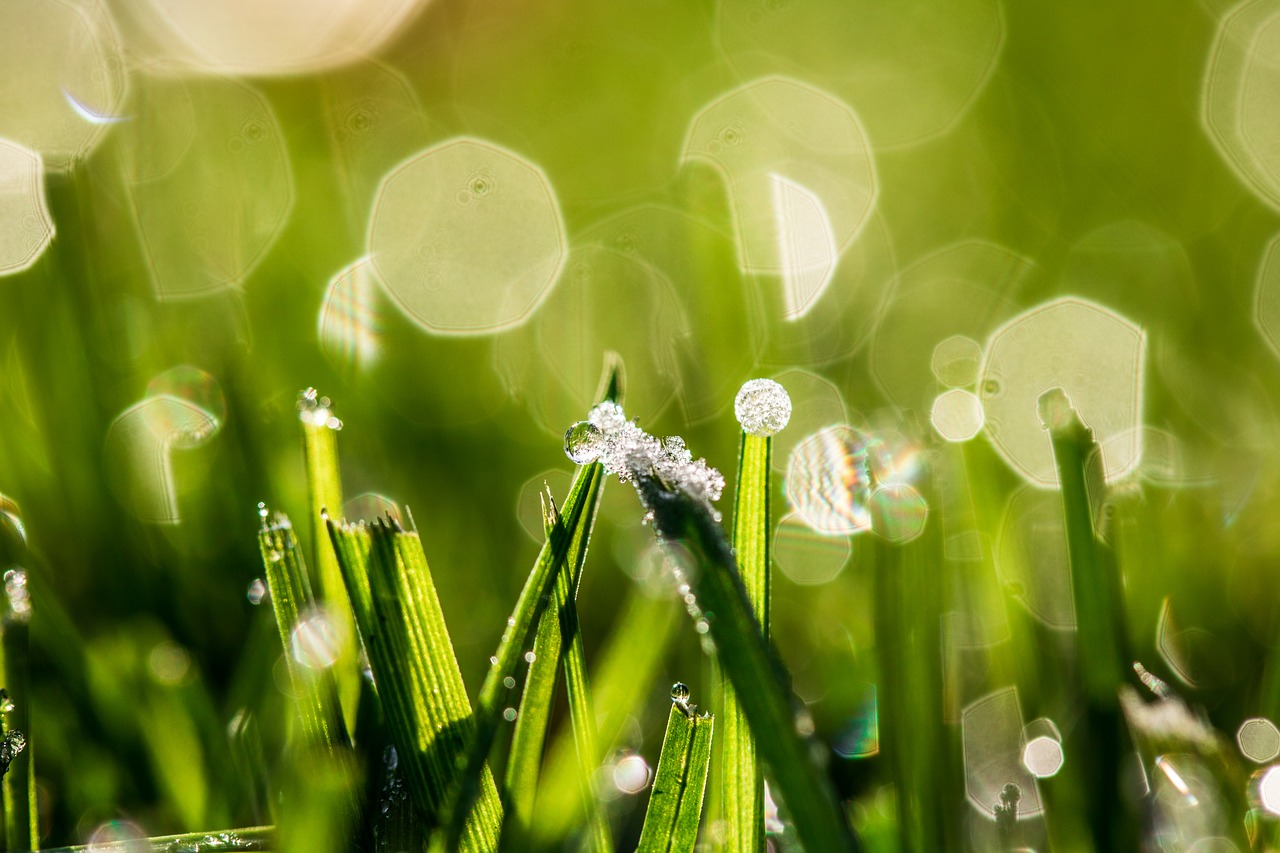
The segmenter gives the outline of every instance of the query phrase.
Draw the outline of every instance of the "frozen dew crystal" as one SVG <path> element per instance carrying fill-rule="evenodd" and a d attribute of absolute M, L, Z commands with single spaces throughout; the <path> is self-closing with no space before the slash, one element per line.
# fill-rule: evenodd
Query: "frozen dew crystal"
<path fill-rule="evenodd" d="M 566 432 L 565 454 L 578 465 L 599 460 L 608 474 L 616 474 L 621 481 L 635 484 L 643 499 L 645 494 L 640 484 L 655 483 L 669 491 L 680 491 L 700 502 L 718 522 L 721 517 L 712 504 L 721 497 L 725 483 L 723 475 L 703 459 L 694 460 L 683 439 L 674 436 L 658 439 L 627 419 L 624 410 L 617 403 L 605 402 L 593 408 L 586 421 L 577 423 Z"/>
<path fill-rule="evenodd" d="M 743 384 L 735 399 L 734 408 L 736 418 L 747 433 L 757 436 L 773 436 L 782 430 L 790 419 L 792 407 L 788 393 L 779 383 L 768 379 L 754 379 Z"/>

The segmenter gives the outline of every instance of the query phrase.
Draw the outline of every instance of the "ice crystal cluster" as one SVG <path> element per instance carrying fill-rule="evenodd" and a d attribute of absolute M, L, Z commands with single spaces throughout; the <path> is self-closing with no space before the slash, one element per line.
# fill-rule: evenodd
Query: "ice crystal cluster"
<path fill-rule="evenodd" d="M 668 491 L 681 491 L 703 504 L 718 522 L 721 516 L 712 504 L 721 497 L 725 484 L 724 476 L 703 459 L 694 460 L 683 439 L 677 436 L 658 438 L 642 430 L 636 422 L 628 420 L 621 405 L 605 401 L 594 408 L 586 419 L 571 426 L 565 436 L 565 454 L 578 465 L 600 461 L 608 474 L 616 474 L 622 482 L 633 483 L 644 499 L 643 483 L 656 483 Z"/>

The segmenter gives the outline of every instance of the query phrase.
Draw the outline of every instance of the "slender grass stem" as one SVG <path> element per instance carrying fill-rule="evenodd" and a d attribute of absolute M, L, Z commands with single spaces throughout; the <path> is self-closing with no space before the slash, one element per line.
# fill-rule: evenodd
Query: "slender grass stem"
<path fill-rule="evenodd" d="M 741 438 L 733 523 L 733 548 L 745 590 L 765 638 L 769 638 L 769 594 L 770 472 L 772 437 L 749 434 L 744 431 Z M 754 853 L 761 853 L 765 848 L 764 817 L 764 783 L 753 737 L 731 682 L 722 679 L 722 774 L 720 797 L 725 819 L 724 849 Z"/>
<path fill-rule="evenodd" d="M 31 606 L 26 587 L 26 573 L 20 569 L 11 569 L 5 576 L 6 603 L 2 640 L 4 683 L 9 698 L 5 715 L 4 740 L 0 748 L 12 749 L 16 737 L 26 746 L 13 755 L 3 776 L 3 797 L 5 820 L 5 850 L 22 851 L 34 849 L 39 841 L 39 819 L 36 799 L 30 688 L 30 637 L 29 624 Z"/>
<path fill-rule="evenodd" d="M 313 563 L 316 568 L 317 598 L 324 603 L 341 643 L 332 667 L 348 733 L 353 734 L 360 690 L 360 676 L 357 658 L 357 642 L 353 613 L 332 541 L 328 535 L 324 518 L 327 513 L 340 513 L 342 508 L 342 492 L 335 435 L 341 425 L 332 414 L 326 398 L 319 398 L 313 388 L 301 394 L 299 402 L 306 472 L 309 522 L 312 544 Z"/>
<path fill-rule="evenodd" d="M 305 630 L 301 623 L 304 614 L 314 606 L 314 599 L 299 545 L 291 524 L 285 516 L 279 516 L 269 525 L 263 508 L 263 526 L 259 534 L 259 543 L 286 663 L 294 689 L 305 742 L 332 749 L 351 744 L 343 718 L 333 674 L 328 667 L 307 665 L 301 648 L 295 648 L 295 631 Z"/>

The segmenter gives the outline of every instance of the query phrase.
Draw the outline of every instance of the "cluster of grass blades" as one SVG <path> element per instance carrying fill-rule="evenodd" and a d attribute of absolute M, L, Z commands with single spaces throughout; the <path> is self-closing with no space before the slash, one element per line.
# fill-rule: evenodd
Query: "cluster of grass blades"
<path fill-rule="evenodd" d="M 790 403 L 781 387 L 761 379 L 745 385 L 734 409 L 742 426 L 732 517 L 726 529 L 713 505 L 724 480 L 676 439 L 657 440 L 623 417 L 619 365 L 609 364 L 591 418 L 569 429 L 565 450 L 579 466 L 565 496 L 541 493 L 544 539 L 477 691 L 467 689 L 413 516 L 356 520 L 337 517 L 342 503 L 334 419 L 327 400 L 305 391 L 300 404 L 310 517 L 301 536 L 291 520 L 261 504 L 259 541 L 275 637 L 288 689 L 288 730 L 280 758 L 267 761 L 254 716 L 238 714 L 229 729 L 232 762 L 263 817 L 262 826 L 104 843 L 66 850 L 195 851 L 531 851 L 572 848 L 611 853 L 622 837 L 599 787 L 609 750 L 639 696 L 665 693 L 656 665 L 678 625 L 670 601 L 636 599 L 623 610 L 590 675 L 578 615 L 578 593 L 606 480 L 613 474 L 634 486 L 646 519 L 665 550 L 679 600 L 720 677 L 709 697 L 715 714 L 698 712 L 684 683 L 675 684 L 636 849 L 641 853 L 692 853 L 695 847 L 765 853 L 769 795 L 786 819 L 778 847 L 811 851 L 964 849 L 959 742 L 943 718 L 944 676 L 937 652 L 944 605 L 940 594 L 926 595 L 941 539 L 933 529 L 906 545 L 879 541 L 873 546 L 881 753 L 895 784 L 892 833 L 857 832 L 829 777 L 805 707 L 794 695 L 769 631 L 772 435 L 787 421 Z M 1118 565 L 1109 543 L 1099 449 L 1060 389 L 1041 398 L 1041 413 L 1059 476 L 1078 629 L 1077 723 L 1062 743 L 1074 787 L 1046 785 L 1036 799 L 1074 796 L 1078 814 L 1064 835 L 1097 850 L 1137 850 L 1140 819 L 1121 787 L 1124 757 L 1136 750 L 1146 766 L 1160 767 L 1164 756 L 1191 753 L 1220 780 L 1220 802 L 1245 813 L 1240 770 L 1219 742 L 1155 676 L 1129 666 Z M 29 720 L 22 704 L 5 701 L 0 750 L 6 850 L 31 850 L 38 829 Z M 5 574 L 2 663 L 5 680 L 21 696 L 26 690 L 29 601 L 25 574 L 15 567 Z M 1025 792 L 1010 782 L 989 814 L 994 850 L 1026 850 Z M 569 733 L 552 737 L 555 699 L 562 684 Z M 1136 682 L 1157 695 L 1154 704 L 1138 698 Z"/>

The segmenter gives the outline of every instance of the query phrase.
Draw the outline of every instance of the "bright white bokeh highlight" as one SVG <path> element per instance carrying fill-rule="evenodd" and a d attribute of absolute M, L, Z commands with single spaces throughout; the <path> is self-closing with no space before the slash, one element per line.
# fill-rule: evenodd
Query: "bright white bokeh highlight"
<path fill-rule="evenodd" d="M 369 253 L 379 280 L 398 307 L 425 331 L 441 335 L 487 335 L 525 323 L 549 293 L 563 269 L 568 250 L 564 226 L 552 186 L 541 169 L 516 153 L 483 140 L 462 137 L 433 146 L 402 162 L 384 178 L 371 217 L 368 236 Z"/>
<path fill-rule="evenodd" d="M 971 392 L 963 389 L 955 388 L 942 393 L 936 397 L 931 410 L 930 419 L 935 431 L 948 442 L 963 442 L 972 439 L 981 431 L 984 421 L 984 415 L 981 401 Z"/>
<path fill-rule="evenodd" d="M 877 180 L 870 145 L 853 108 L 828 93 L 791 78 L 767 77 L 741 86 L 707 105 L 691 120 L 682 159 L 705 162 L 717 170 L 726 182 L 734 219 L 740 265 L 746 273 L 781 276 L 783 283 L 783 316 L 790 320 L 804 316 L 818 303 L 834 273 L 840 255 L 854 241 L 872 213 L 877 195 Z"/>
<path fill-rule="evenodd" d="M 122 26 L 134 51 L 149 59 L 173 64 L 178 71 L 253 76 L 309 73 L 365 59 L 394 37 L 426 4 L 425 0 L 220 0 L 214 4 L 197 0 L 144 0 L 119 4 Z"/>
<path fill-rule="evenodd" d="M 1251 718 L 1242 723 L 1236 734 L 1236 740 L 1242 755 L 1256 763 L 1266 763 L 1280 756 L 1280 730 L 1267 718 Z"/>
<path fill-rule="evenodd" d="M 1273 766 L 1265 771 L 1259 783 L 1259 794 L 1262 806 L 1269 812 L 1280 816 L 1280 767 Z"/>
<path fill-rule="evenodd" d="M 1011 467 L 1030 482 L 1045 487 L 1057 486 L 1058 478 L 1050 444 L 1038 413 L 1038 399 L 1047 389 L 1063 388 L 1082 421 L 1088 426 L 1103 449 L 1103 466 L 1108 482 L 1123 477 L 1137 467 L 1141 458 L 1141 420 L 1145 338 L 1142 328 L 1102 306 L 1072 297 L 1064 297 L 1030 309 L 1009 321 L 992 335 L 987 345 L 980 386 L 980 397 L 986 418 L 986 431 L 996 449 Z"/>
<path fill-rule="evenodd" d="M 0 138 L 0 276 L 13 274 L 29 268 L 46 251 L 56 231 L 45 198 L 43 165 L 39 154 L 17 143 Z"/>
<path fill-rule="evenodd" d="M 784 486 L 787 499 L 796 514 L 814 531 L 822 534 L 846 536 L 869 530 L 873 524 L 870 503 L 872 483 L 868 455 L 871 438 L 851 426 L 835 424 L 805 438 L 791 453 Z"/>
<path fill-rule="evenodd" d="M 61 172 L 89 154 L 98 142 L 127 94 L 120 39 L 106 7 L 95 0 L 6 0 L 0 7 L 0 105 L 0 135 L 40 153 L 48 169 Z"/>

